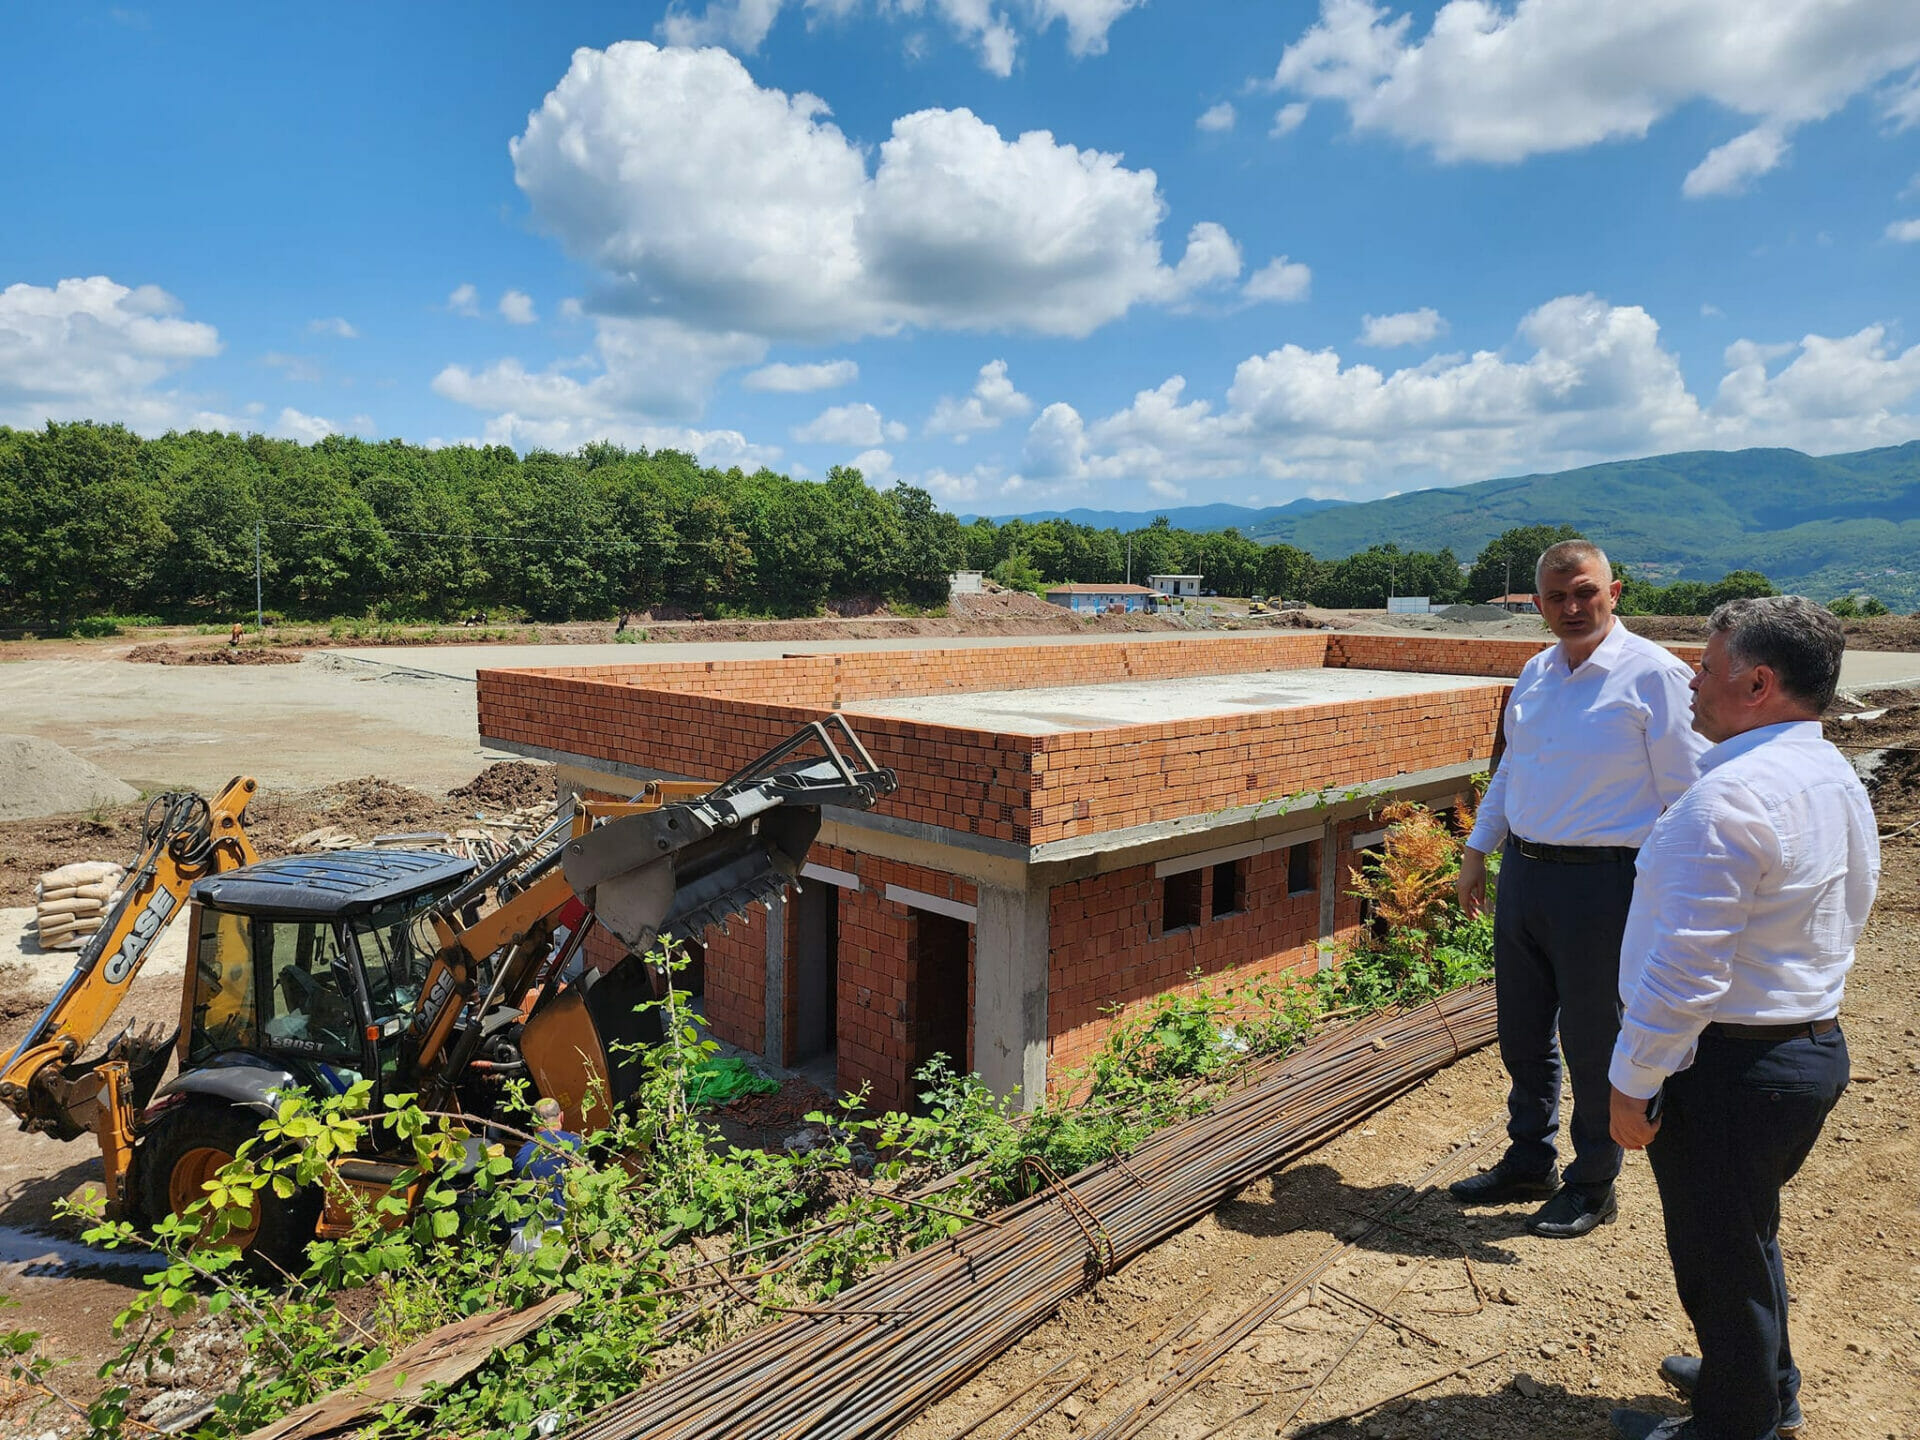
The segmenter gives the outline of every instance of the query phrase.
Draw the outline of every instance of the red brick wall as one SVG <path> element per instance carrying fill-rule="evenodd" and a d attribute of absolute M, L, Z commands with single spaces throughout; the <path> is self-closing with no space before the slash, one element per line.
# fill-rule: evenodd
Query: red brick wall
<path fill-rule="evenodd" d="M 765 1050 L 766 956 L 768 913 L 764 905 L 756 903 L 730 921 L 725 930 L 715 925 L 704 935 L 706 984 L 703 1010 L 716 1037 L 757 1054 Z"/>
<path fill-rule="evenodd" d="M 1029 835 L 1032 843 L 1255 804 L 1322 789 L 1336 793 L 1361 782 L 1489 757 L 1507 688 L 1489 687 L 1290 709 L 1282 716 L 1256 715 L 1046 735 L 1032 760 L 1034 797 Z"/>
<path fill-rule="evenodd" d="M 1199 924 L 1162 933 L 1162 882 L 1144 865 L 1056 887 L 1052 893 L 1048 1012 L 1050 1085 L 1091 1057 L 1117 1021 L 1108 1011 L 1117 1004 L 1123 1019 L 1159 995 L 1186 983 L 1195 971 L 1226 985 L 1316 970 L 1320 902 L 1317 870 L 1314 892 L 1288 896 L 1285 849 L 1240 860 L 1245 884 L 1244 910 L 1215 919 L 1212 915 L 1214 877 L 1210 866 L 1202 872 Z"/>

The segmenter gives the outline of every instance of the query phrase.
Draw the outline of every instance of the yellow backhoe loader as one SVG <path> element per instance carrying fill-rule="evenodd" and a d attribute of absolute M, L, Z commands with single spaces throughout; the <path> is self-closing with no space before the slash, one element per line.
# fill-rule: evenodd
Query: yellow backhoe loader
<path fill-rule="evenodd" d="M 633 1090 L 641 1069 L 631 1044 L 660 1038 L 645 955 L 661 934 L 688 940 L 795 882 L 826 805 L 867 809 L 897 786 L 838 716 L 808 725 L 723 783 L 651 781 L 627 802 L 573 801 L 543 833 L 486 866 L 437 852 L 377 848 L 259 860 L 244 824 L 255 781 L 236 778 L 213 799 L 171 794 L 154 802 L 119 904 L 79 957 L 72 975 L 0 1069 L 0 1098 L 29 1129 L 67 1140 L 91 1131 L 100 1145 L 108 1205 L 148 1222 L 187 1206 L 293 1086 L 324 1094 L 371 1080 L 376 1095 L 417 1094 L 428 1107 L 488 1116 L 509 1079 L 561 1102 L 571 1127 L 594 1127 Z M 257 1259 L 291 1266 L 308 1240 L 344 1225 L 337 1192 L 383 1195 L 404 1164 L 365 1156 L 342 1163 L 324 1216 L 321 1194 L 261 1195 L 251 1227 L 231 1237 Z M 179 1029 L 165 1040 L 123 1032 L 86 1060 L 165 926 L 188 911 L 188 954 Z M 619 938 L 628 955 L 607 971 L 576 963 L 593 924 Z M 170 1058 L 179 1071 L 160 1085 Z"/>

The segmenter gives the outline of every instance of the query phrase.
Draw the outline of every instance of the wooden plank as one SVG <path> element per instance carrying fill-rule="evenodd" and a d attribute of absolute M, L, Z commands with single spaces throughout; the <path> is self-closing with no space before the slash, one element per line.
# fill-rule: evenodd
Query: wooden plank
<path fill-rule="evenodd" d="M 582 1298 L 578 1292 L 564 1292 L 520 1312 L 502 1309 L 471 1316 L 440 1328 L 420 1338 L 377 1369 L 357 1378 L 354 1382 L 250 1433 L 244 1440 L 312 1440 L 341 1429 L 388 1403 L 418 1403 L 431 1387 L 452 1385 L 478 1369 L 495 1351 L 520 1340 L 557 1315 L 571 1309 Z"/>

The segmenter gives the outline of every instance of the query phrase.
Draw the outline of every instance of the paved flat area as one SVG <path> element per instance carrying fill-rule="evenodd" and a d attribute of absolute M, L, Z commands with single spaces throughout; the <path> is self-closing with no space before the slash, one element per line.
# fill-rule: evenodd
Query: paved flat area
<path fill-rule="evenodd" d="M 386 647 L 313 652 L 299 665 L 244 667 L 135 665 L 110 652 L 94 658 L 29 659 L 0 663 L 0 729 L 48 738 L 143 791 L 185 787 L 211 793 L 235 774 L 252 773 L 271 789 L 300 789 L 362 776 L 378 776 L 432 790 L 461 785 L 491 760 L 511 757 L 482 747 L 477 733 L 473 683 L 478 669 L 708 661 L 851 650 L 982 647 L 1070 643 L 1185 643 L 1195 638 L 1183 631 L 1106 637 L 1050 636 L 930 637 L 918 642 L 875 640 L 677 644 Z M 1920 681 L 1920 653 L 1849 652 L 1842 683 L 1860 690 Z M 1424 677 L 1419 684 L 1436 689 L 1440 677 Z"/>
<path fill-rule="evenodd" d="M 481 669 L 554 668 L 637 665 L 775 658 L 787 655 L 822 654 L 893 650 L 956 649 L 1099 643 L 1181 643 L 1203 638 L 1190 631 L 1101 634 L 894 637 L 890 638 L 801 641 L 751 641 L 629 644 L 384 646 L 376 649 L 346 647 L 322 652 L 348 664 L 391 667 L 471 681 Z M 1209 635 L 1205 639 L 1270 638 L 1267 634 Z"/>
<path fill-rule="evenodd" d="M 1318 668 L 1147 681 L 864 701 L 842 706 L 846 713 L 1017 734 L 1036 734 L 1111 728 L 1287 710 L 1309 706 L 1481 688 L 1500 683 L 1481 678 L 1368 670 Z"/>

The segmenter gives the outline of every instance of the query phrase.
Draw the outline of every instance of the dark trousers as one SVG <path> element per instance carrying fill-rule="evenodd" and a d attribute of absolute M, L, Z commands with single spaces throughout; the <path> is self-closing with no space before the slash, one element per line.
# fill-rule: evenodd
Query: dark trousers
<path fill-rule="evenodd" d="M 1782 1041 L 1732 1039 L 1710 1031 L 1702 1036 L 1692 1066 L 1667 1080 L 1661 1128 L 1647 1149 L 1663 1206 L 1667 1242 L 1679 1295 L 1700 1341 L 1701 1371 L 1692 1399 L 1695 1426 L 1706 1440 L 1760 1440 L 1773 1435 L 1784 1403 L 1797 1395 L 1801 1379 L 1789 1347 L 1787 1292 L 1778 1240 L 1780 1187 L 1798 1171 L 1849 1078 L 1849 1059 L 1843 1033 L 1838 1030 Z"/>
<path fill-rule="evenodd" d="M 1598 1190 L 1610 1185 L 1621 1170 L 1622 1150 L 1611 1138 L 1609 1063 L 1617 1035 L 1619 953 L 1634 883 L 1634 864 L 1627 860 L 1575 865 L 1530 860 L 1509 844 L 1499 871 L 1495 911 L 1495 978 L 1500 1051 L 1510 1080 L 1507 1166 L 1524 1174 L 1545 1173 L 1555 1164 L 1562 1054 L 1572 1083 L 1574 1107 L 1571 1129 L 1575 1157 L 1565 1170 L 1566 1184 Z"/>

